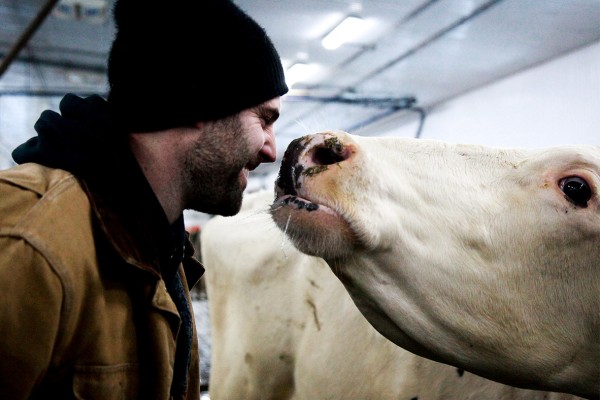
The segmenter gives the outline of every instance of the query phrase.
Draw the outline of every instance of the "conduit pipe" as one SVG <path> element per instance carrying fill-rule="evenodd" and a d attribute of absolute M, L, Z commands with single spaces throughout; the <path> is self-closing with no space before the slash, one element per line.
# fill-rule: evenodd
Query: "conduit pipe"
<path fill-rule="evenodd" d="M 3 59 L 0 65 L 0 79 L 3 75 L 8 68 L 20 52 L 26 45 L 29 40 L 43 22 L 59 0 L 48 0 L 36 16 Z"/>

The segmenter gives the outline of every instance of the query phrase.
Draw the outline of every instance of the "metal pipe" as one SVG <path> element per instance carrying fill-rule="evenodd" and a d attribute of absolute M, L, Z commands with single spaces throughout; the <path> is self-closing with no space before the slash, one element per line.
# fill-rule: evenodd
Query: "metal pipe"
<path fill-rule="evenodd" d="M 31 56 L 27 56 L 23 57 L 19 57 L 18 62 L 29 64 L 33 64 L 42 67 L 57 67 L 63 69 L 71 69 L 86 72 L 96 73 L 104 75 L 107 69 L 105 56 L 102 56 L 102 60 L 103 64 L 98 64 L 94 65 L 90 64 L 77 63 L 66 60 L 62 61 L 55 60 L 43 59 Z M 77 52 L 71 52 L 67 50 L 63 52 L 78 55 L 83 53 Z M 0 58 L 4 56 L 1 52 L 0 54 Z M 40 51 L 36 49 L 36 54 Z M 85 56 L 89 56 L 88 54 L 83 54 Z"/>
<path fill-rule="evenodd" d="M 24 48 L 31 37 L 36 31 L 59 0 L 48 0 L 17 41 L 6 56 L 2 59 L 2 63 L 0 65 L 0 79 L 4 73 L 8 68 L 23 48 Z"/>
<path fill-rule="evenodd" d="M 86 97 L 94 95 L 99 95 L 106 96 L 106 94 L 101 91 L 90 91 L 90 89 L 78 89 L 74 92 L 73 88 L 66 88 L 64 89 L 43 89 L 39 90 L 21 89 L 17 89 L 13 90 L 9 89 L 0 90 L 0 97 L 63 97 L 67 93 L 72 92 L 76 94 L 81 97 Z"/>
<path fill-rule="evenodd" d="M 384 65 L 373 71 L 369 74 L 361 78 L 361 82 L 357 82 L 359 84 L 380 74 L 409 57 L 412 56 L 457 28 L 473 19 L 497 4 L 504 0 L 491 0 L 480 6 L 468 15 L 461 18 L 448 26 L 437 32 L 422 42 L 405 52 L 401 54 Z"/>
<path fill-rule="evenodd" d="M 417 100 L 414 96 L 406 96 L 397 98 L 389 97 L 384 98 L 368 97 L 351 97 L 335 96 L 331 97 L 317 96 L 286 95 L 286 101 L 293 102 L 309 102 L 332 103 L 356 105 L 360 105 L 368 107 L 387 108 L 393 108 L 397 110 L 404 109 L 414 106 Z"/>

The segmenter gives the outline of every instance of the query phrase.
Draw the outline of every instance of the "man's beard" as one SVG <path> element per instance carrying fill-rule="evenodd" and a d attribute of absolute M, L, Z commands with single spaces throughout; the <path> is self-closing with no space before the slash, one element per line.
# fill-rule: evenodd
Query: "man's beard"
<path fill-rule="evenodd" d="M 242 126 L 237 115 L 213 123 L 209 127 L 210 131 L 195 143 L 193 147 L 184 158 L 184 184 L 186 189 L 184 195 L 184 207 L 205 213 L 229 216 L 237 214 L 241 207 L 244 188 L 240 181 L 240 172 L 251 159 L 249 145 L 243 131 Z"/>

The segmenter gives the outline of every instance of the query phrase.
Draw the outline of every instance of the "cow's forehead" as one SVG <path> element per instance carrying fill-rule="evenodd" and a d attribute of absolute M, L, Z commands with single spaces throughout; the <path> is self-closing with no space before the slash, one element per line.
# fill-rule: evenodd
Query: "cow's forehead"
<path fill-rule="evenodd" d="M 479 184 L 509 185 L 511 182 L 516 183 L 559 180 L 567 175 L 583 175 L 596 193 L 600 184 L 600 146 L 584 145 L 561 146 L 535 149 L 515 148 L 501 148 L 471 144 L 457 144 L 431 140 L 390 137 L 377 138 L 348 135 L 343 137 L 344 142 L 355 144 L 358 149 L 358 157 L 361 161 L 354 164 L 356 179 L 352 182 L 343 182 L 344 186 L 360 186 L 360 190 L 367 190 L 367 186 L 372 189 L 381 191 L 400 187 L 425 191 L 433 189 L 432 184 L 446 192 L 462 189 L 464 185 L 473 187 Z M 424 182 L 422 187 L 416 186 L 419 179 Z"/>
<path fill-rule="evenodd" d="M 344 139 L 348 141 L 358 143 L 367 151 L 384 148 L 400 157 L 404 155 L 408 157 L 434 157 L 479 160 L 492 163 L 496 160 L 501 163 L 506 162 L 524 161 L 529 162 L 552 163 L 556 165 L 561 165 L 578 162 L 585 165 L 598 168 L 600 164 L 600 146 L 590 145 L 570 145 L 541 148 L 495 147 L 476 144 L 453 143 L 429 139 L 417 139 L 398 137 L 367 137 L 348 134 Z"/>

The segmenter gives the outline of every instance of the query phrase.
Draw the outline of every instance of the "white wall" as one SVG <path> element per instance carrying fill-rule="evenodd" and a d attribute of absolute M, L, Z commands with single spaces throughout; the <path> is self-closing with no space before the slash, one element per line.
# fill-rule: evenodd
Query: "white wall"
<path fill-rule="evenodd" d="M 421 137 L 455 142 L 474 143 L 504 147 L 540 147 L 564 144 L 600 144 L 600 41 L 530 69 L 526 70 L 433 107 L 426 118 Z M 390 117 L 368 129 L 363 134 L 413 137 L 417 129 L 416 118 L 404 112 Z"/>
<path fill-rule="evenodd" d="M 0 96 L 0 170 L 8 168 L 15 165 L 11 155 L 12 151 L 16 147 L 31 137 L 35 135 L 34 125 L 43 110 L 49 109 L 58 110 L 58 106 L 60 97 L 53 98 L 47 97 L 21 96 Z"/>

